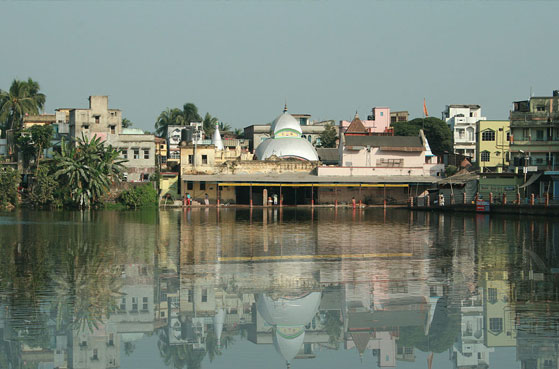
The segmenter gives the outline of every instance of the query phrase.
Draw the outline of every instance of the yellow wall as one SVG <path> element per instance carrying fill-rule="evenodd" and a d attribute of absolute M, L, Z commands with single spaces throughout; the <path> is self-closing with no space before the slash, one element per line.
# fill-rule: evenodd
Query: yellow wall
<path fill-rule="evenodd" d="M 160 189 L 161 191 L 160 196 L 163 197 L 168 193 L 170 193 L 173 199 L 180 199 L 181 197 L 178 193 L 178 183 L 179 177 L 177 174 L 176 176 L 170 177 L 165 176 L 161 177 L 160 182 Z"/>
<path fill-rule="evenodd" d="M 510 122 L 502 120 L 477 121 L 477 149 L 476 160 L 482 170 L 485 167 L 490 168 L 503 167 L 508 167 L 509 163 L 507 159 L 507 154 L 509 151 L 509 141 L 507 141 L 507 134 L 510 134 Z M 483 141 L 482 139 L 483 131 L 492 130 L 495 132 L 495 141 Z M 490 161 L 481 161 L 483 151 L 489 152 L 490 156 Z M 502 127 L 502 131 L 498 130 Z"/>

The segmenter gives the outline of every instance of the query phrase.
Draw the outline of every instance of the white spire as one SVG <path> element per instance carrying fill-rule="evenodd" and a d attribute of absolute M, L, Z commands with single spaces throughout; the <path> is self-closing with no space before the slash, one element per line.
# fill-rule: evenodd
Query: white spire
<path fill-rule="evenodd" d="M 216 313 L 216 314 L 213 318 L 214 328 L 214 332 L 216 336 L 218 342 L 218 346 L 222 345 L 221 344 L 221 337 L 224 323 L 225 319 L 225 310 L 223 309 L 219 309 Z"/>
<path fill-rule="evenodd" d="M 215 130 L 213 134 L 212 140 L 212 144 L 216 147 L 217 150 L 223 150 L 224 148 L 223 144 L 219 130 L 219 125 L 217 121 L 216 124 Z"/>

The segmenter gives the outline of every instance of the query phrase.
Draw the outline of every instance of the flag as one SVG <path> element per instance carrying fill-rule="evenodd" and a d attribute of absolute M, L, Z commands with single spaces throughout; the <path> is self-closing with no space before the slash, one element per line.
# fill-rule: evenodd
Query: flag
<path fill-rule="evenodd" d="M 424 97 L 424 103 L 423 108 L 424 116 L 427 117 L 428 117 L 428 110 L 427 112 L 426 101 Z"/>

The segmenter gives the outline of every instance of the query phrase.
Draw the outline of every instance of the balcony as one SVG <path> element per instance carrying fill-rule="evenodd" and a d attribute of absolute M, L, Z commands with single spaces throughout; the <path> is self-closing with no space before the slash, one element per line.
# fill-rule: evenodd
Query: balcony
<path fill-rule="evenodd" d="M 544 125 L 555 126 L 559 126 L 559 112 L 550 113 L 548 112 L 520 112 L 510 111 L 510 118 L 511 126 L 528 126 L 537 125 L 539 126 Z"/>

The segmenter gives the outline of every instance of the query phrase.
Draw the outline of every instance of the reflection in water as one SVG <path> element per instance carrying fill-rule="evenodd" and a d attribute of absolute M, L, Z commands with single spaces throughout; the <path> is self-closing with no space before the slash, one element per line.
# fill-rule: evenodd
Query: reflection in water
<path fill-rule="evenodd" d="M 211 368 L 214 363 L 260 367 L 247 353 L 247 340 L 267 357 L 270 346 L 276 354 L 265 358 L 270 367 L 297 367 L 301 359 L 312 359 L 313 367 L 337 366 L 398 367 L 414 361 L 417 367 L 487 368 L 492 367 L 553 368 L 559 364 L 559 287 L 557 282 L 559 225 L 547 219 L 518 219 L 499 217 L 413 213 L 401 210 L 318 210 L 269 209 L 241 210 L 189 209 L 180 211 L 148 212 L 54 213 L 28 212 L 4 215 L 0 228 L 0 368 L 149 368 L 162 365 L 174 368 Z M 509 349 L 516 355 L 507 355 L 509 362 L 493 359 L 499 351 Z M 335 352 L 337 363 L 325 351 Z M 160 359 L 143 363 L 155 354 Z"/>

